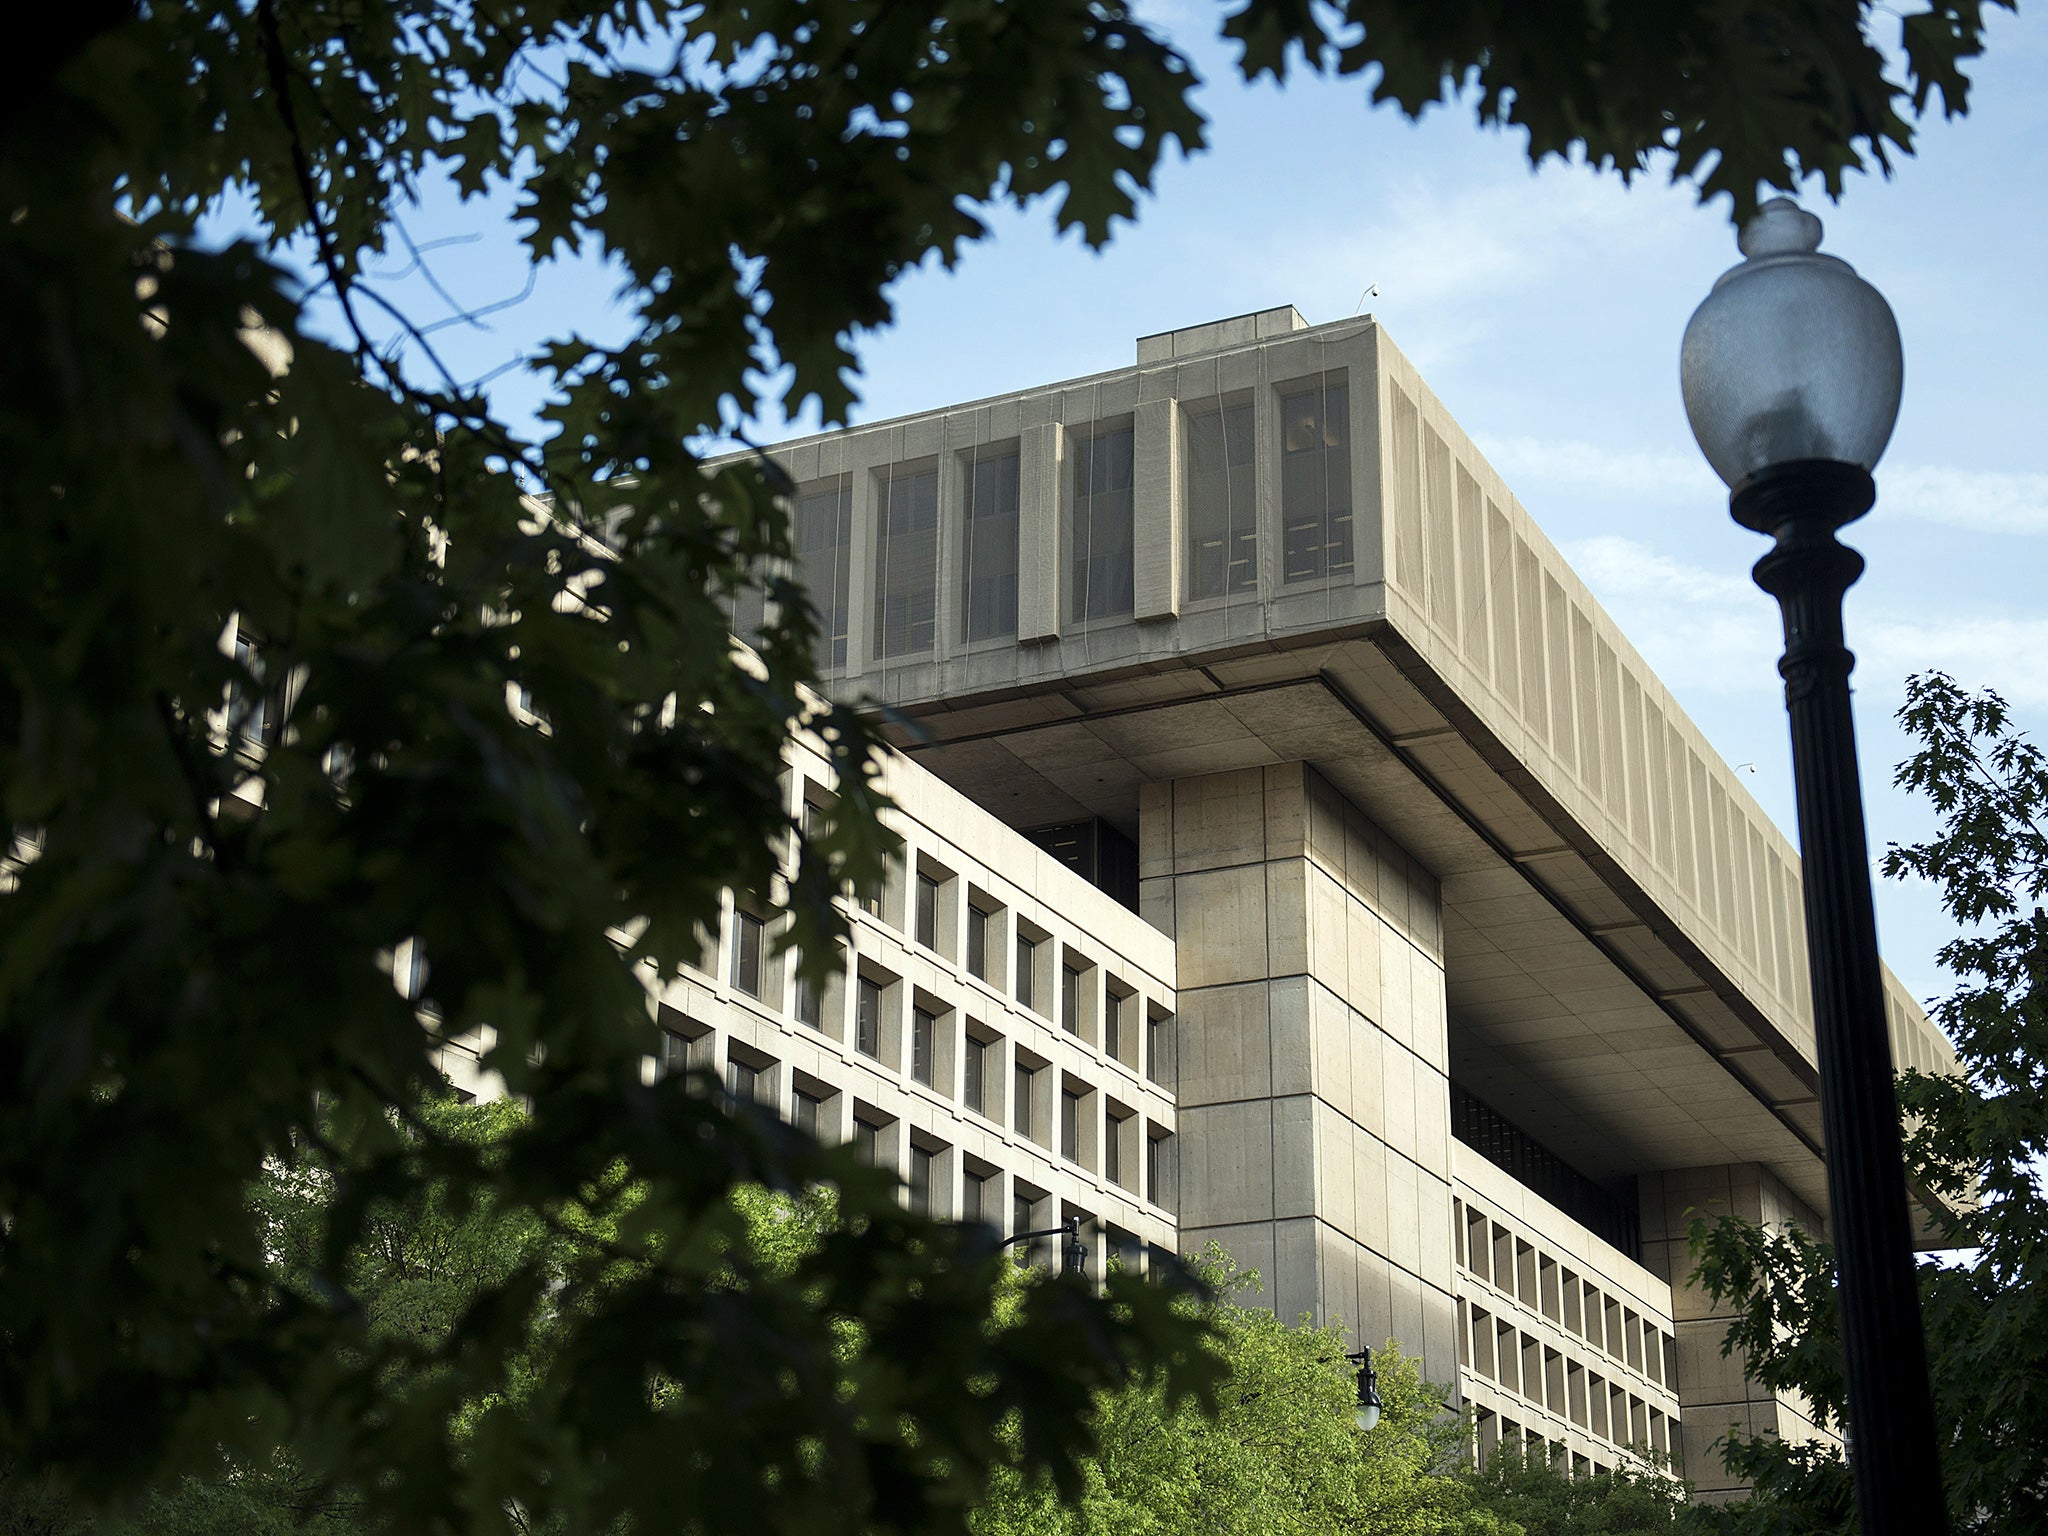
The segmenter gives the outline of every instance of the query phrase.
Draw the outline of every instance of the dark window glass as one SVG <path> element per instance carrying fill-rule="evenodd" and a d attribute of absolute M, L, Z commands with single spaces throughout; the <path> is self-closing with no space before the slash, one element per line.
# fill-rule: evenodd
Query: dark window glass
<path fill-rule="evenodd" d="M 761 995 L 764 924 L 759 917 L 742 910 L 735 913 L 735 935 L 731 982 L 736 989 L 757 998 Z"/>
<path fill-rule="evenodd" d="M 861 1160 L 872 1167 L 880 1163 L 880 1127 L 874 1123 L 857 1118 L 854 1123 L 854 1135 L 856 1151 Z"/>
<path fill-rule="evenodd" d="M 1146 1052 L 1145 1073 L 1151 1081 L 1162 1083 L 1167 1081 L 1170 1065 L 1168 1058 L 1171 1047 L 1171 1015 L 1153 1017 L 1148 1020 L 1146 1032 Z"/>
<path fill-rule="evenodd" d="M 912 1055 L 912 1074 L 916 1081 L 930 1087 L 934 1080 L 934 1040 L 936 1021 L 933 1014 L 922 1008 L 914 1008 L 912 1012 L 913 1028 Z"/>
<path fill-rule="evenodd" d="M 1126 999 L 1112 991 L 1105 990 L 1102 1043 L 1104 1052 L 1113 1059 L 1120 1059 L 1122 1048 L 1122 1023 Z"/>
<path fill-rule="evenodd" d="M 916 1214 L 928 1216 L 932 1213 L 934 1154 L 927 1149 L 913 1145 L 910 1151 L 908 1181 L 910 1209 Z"/>
<path fill-rule="evenodd" d="M 823 998 L 823 988 L 820 983 L 799 972 L 795 990 L 795 1015 L 800 1022 L 814 1029 L 822 1028 Z"/>
<path fill-rule="evenodd" d="M 970 974 L 979 979 L 987 980 L 987 941 L 989 921 L 988 914 L 970 905 L 967 915 L 967 964 Z"/>
<path fill-rule="evenodd" d="M 915 921 L 915 938 L 919 944 L 929 949 L 937 949 L 940 882 L 921 873 L 917 878 Z"/>
<path fill-rule="evenodd" d="M 1018 622 L 1019 514 L 1019 456 L 1011 452 L 980 460 L 967 467 L 962 582 L 962 640 L 973 641 L 1015 636 Z"/>
<path fill-rule="evenodd" d="M 1146 1196 L 1154 1205 L 1171 1209 L 1171 1192 L 1166 1186 L 1165 1136 L 1149 1137 L 1146 1143 Z"/>
<path fill-rule="evenodd" d="M 1248 404 L 1189 415 L 1186 576 L 1187 597 L 1197 599 L 1254 590 L 1257 583 L 1257 524 L 1253 410 Z"/>
<path fill-rule="evenodd" d="M 1018 1133 L 1030 1137 L 1032 1133 L 1032 1092 L 1035 1073 L 1028 1067 L 1021 1064 L 1015 1067 L 1012 1118 L 1013 1129 Z"/>
<path fill-rule="evenodd" d="M 1348 441 L 1348 392 L 1340 382 L 1289 394 L 1281 399 L 1282 433 L 1281 496 L 1283 576 L 1289 583 L 1347 573 L 1354 567 Z"/>
<path fill-rule="evenodd" d="M 989 1191 L 990 1177 L 970 1172 L 965 1173 L 962 1183 L 962 1216 L 965 1221 L 989 1222 L 993 1215 L 988 1203 L 991 1197 Z"/>
<path fill-rule="evenodd" d="M 729 1058 L 727 1072 L 727 1086 L 729 1097 L 736 1103 L 751 1103 L 756 1099 L 760 1074 L 756 1068 L 737 1059 Z"/>
<path fill-rule="evenodd" d="M 1012 1226 L 1011 1237 L 1033 1230 L 1033 1209 L 1034 1203 L 1027 1194 L 1013 1193 L 1011 1218 Z M 1023 1262 L 1021 1248 L 1019 1262 Z"/>
<path fill-rule="evenodd" d="M 1076 442 L 1067 531 L 1068 582 L 1067 611 L 1070 619 L 1078 621 L 1130 614 L 1134 606 L 1133 434 L 1128 428 L 1080 439 Z"/>
<path fill-rule="evenodd" d="M 856 1014 L 856 1049 L 872 1057 L 879 1057 L 882 1007 L 882 987 L 875 982 L 862 977 L 858 984 Z"/>
<path fill-rule="evenodd" d="M 843 477 L 835 481 L 809 489 L 799 496 L 794 539 L 797 572 L 819 612 L 818 662 L 821 668 L 845 666 L 847 656 L 852 508 L 851 486 Z"/>
<path fill-rule="evenodd" d="M 1061 1110 L 1061 1155 L 1069 1161 L 1078 1162 L 1080 1158 L 1082 1094 L 1070 1090 L 1063 1090 Z"/>
<path fill-rule="evenodd" d="M 976 1113 L 985 1113 L 985 1073 L 987 1044 L 969 1035 L 964 1042 L 963 1077 L 963 1099 L 967 1108 Z"/>
<path fill-rule="evenodd" d="M 1121 1185 L 1123 1181 L 1121 1158 L 1121 1144 L 1125 1121 L 1111 1117 L 1105 1120 L 1103 1150 L 1103 1169 L 1105 1177 L 1113 1184 Z"/>
<path fill-rule="evenodd" d="M 1066 1032 L 1078 1034 L 1080 1027 L 1082 971 L 1070 966 L 1063 966 L 1061 988 L 1061 1021 Z"/>
<path fill-rule="evenodd" d="M 815 1138 L 821 1136 L 823 1100 L 799 1090 L 794 1096 L 794 1122 L 798 1129 Z"/>
<path fill-rule="evenodd" d="M 1036 943 L 1020 934 L 1016 942 L 1016 998 L 1019 1003 L 1028 1008 L 1034 1008 L 1034 966 Z"/>
<path fill-rule="evenodd" d="M 875 557 L 874 657 L 883 658 L 928 653 L 934 645 L 937 584 L 937 470 L 912 472 L 886 471 L 879 481 Z"/>

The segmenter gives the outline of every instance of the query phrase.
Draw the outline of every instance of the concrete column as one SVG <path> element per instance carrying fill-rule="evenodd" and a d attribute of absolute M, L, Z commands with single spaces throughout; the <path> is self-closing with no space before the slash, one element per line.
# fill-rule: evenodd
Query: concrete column
<path fill-rule="evenodd" d="M 1342 1320 L 1364 1344 L 1396 1337 L 1436 1381 L 1456 1380 L 1446 1022 L 1439 891 L 1433 878 L 1313 771 L 1292 763 L 1148 786 L 1141 804 L 1141 900 L 1145 915 L 1178 939 L 1179 1135 L 1182 1248 L 1197 1253 L 1213 1239 L 1263 1276 L 1262 1303 L 1287 1319 Z"/>
<path fill-rule="evenodd" d="M 1026 426 L 1020 435 L 1019 576 L 1019 642 L 1025 644 L 1056 640 L 1060 632 L 1060 492 L 1064 454 L 1064 430 L 1058 421 Z"/>
<path fill-rule="evenodd" d="M 1134 415 L 1135 488 L 1135 616 L 1139 621 L 1171 618 L 1177 614 L 1183 534 L 1182 460 L 1178 401 L 1168 398 L 1139 402 Z"/>
<path fill-rule="evenodd" d="M 1756 1164 L 1737 1164 L 1639 1175 L 1638 1185 L 1644 1266 L 1670 1284 L 1678 1358 L 1677 1389 L 1681 1408 L 1682 1472 L 1701 1497 L 1720 1498 L 1739 1493 L 1747 1486 L 1726 1473 L 1717 1444 L 1734 1428 L 1748 1435 L 1774 1434 L 1793 1442 L 1836 1437 L 1815 1429 L 1807 1403 L 1796 1393 L 1775 1393 L 1746 1379 L 1742 1353 L 1722 1356 L 1722 1344 L 1735 1309 L 1732 1303 L 1716 1303 L 1690 1280 L 1694 1265 L 1686 1234 L 1695 1213 L 1711 1219 L 1725 1214 L 1773 1227 L 1793 1223 L 1819 1234 L 1823 1229 L 1820 1217 L 1766 1169 Z"/>

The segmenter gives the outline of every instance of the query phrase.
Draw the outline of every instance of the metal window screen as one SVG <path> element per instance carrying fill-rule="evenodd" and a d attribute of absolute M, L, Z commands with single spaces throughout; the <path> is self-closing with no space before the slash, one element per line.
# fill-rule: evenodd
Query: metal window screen
<path fill-rule="evenodd" d="M 1253 407 L 1246 404 L 1191 414 L 1188 419 L 1188 460 L 1186 580 L 1190 600 L 1253 590 L 1257 582 L 1257 537 Z"/>
<path fill-rule="evenodd" d="M 930 652 L 935 642 L 937 583 L 937 470 L 904 472 L 884 470 L 879 487 L 875 563 L 875 615 L 874 656 L 879 659 Z"/>
<path fill-rule="evenodd" d="M 1018 621 L 1019 521 L 1020 458 L 1016 450 L 972 462 L 966 469 L 966 498 L 963 554 L 961 639 L 969 642 L 1016 636 Z"/>
<path fill-rule="evenodd" d="M 1297 582 L 1350 572 L 1354 567 L 1348 438 L 1348 388 L 1336 382 L 1289 394 L 1281 399 L 1282 433 L 1281 496 L 1283 580 Z"/>
<path fill-rule="evenodd" d="M 1131 428 L 1097 434 L 1076 440 L 1067 532 L 1069 619 L 1080 621 L 1131 614 L 1134 607 L 1134 440 Z"/>

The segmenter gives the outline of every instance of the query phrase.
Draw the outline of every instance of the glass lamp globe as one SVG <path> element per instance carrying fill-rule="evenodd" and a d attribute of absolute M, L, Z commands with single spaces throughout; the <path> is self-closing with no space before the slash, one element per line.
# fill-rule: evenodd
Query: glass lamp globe
<path fill-rule="evenodd" d="M 1886 300 L 1845 262 L 1818 252 L 1822 222 L 1786 198 L 1768 200 L 1740 232 L 1737 245 L 1746 259 L 1722 275 L 1688 323 L 1681 350 L 1681 387 L 1691 428 L 1712 468 L 1733 489 L 1763 470 L 1798 460 L 1828 460 L 1873 469 L 1891 436 L 1902 394 L 1903 360 L 1898 328 Z"/>
<path fill-rule="evenodd" d="M 1356 1393 L 1355 1420 L 1360 1430 L 1368 1432 L 1376 1427 L 1382 1415 L 1382 1404 L 1378 1390 L 1376 1372 L 1371 1368 L 1369 1350 L 1356 1375 Z"/>

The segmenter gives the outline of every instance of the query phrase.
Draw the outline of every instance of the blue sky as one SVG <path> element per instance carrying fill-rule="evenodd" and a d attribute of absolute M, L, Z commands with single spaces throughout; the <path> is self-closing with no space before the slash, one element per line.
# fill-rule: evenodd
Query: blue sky
<path fill-rule="evenodd" d="M 863 341 L 860 421 L 1126 365 L 1138 335 L 1290 302 L 1316 323 L 1352 314 L 1370 283 L 1377 316 L 1731 764 L 1754 764 L 1750 788 L 1789 831 L 1792 805 L 1775 606 L 1747 578 L 1764 542 L 1728 520 L 1725 493 L 1693 446 L 1677 393 L 1677 344 L 1691 310 L 1737 253 L 1724 211 L 1678 189 L 1555 164 L 1532 174 L 1516 137 L 1479 131 L 1463 108 L 1436 111 L 1418 125 L 1366 106 L 1363 86 L 1298 77 L 1283 90 L 1233 84 L 1228 55 L 1202 35 L 1219 11 L 1189 0 L 1145 7 L 1196 57 L 1212 148 L 1163 170 L 1156 195 L 1102 254 L 1055 236 L 1048 207 L 992 217 L 992 236 L 949 274 L 931 263 L 895 286 L 896 323 Z M 1904 740 L 1890 720 L 1909 672 L 1936 666 L 2004 694 L 2038 738 L 2048 738 L 2048 427 L 2048 212 L 2048 19 L 1994 12 L 1968 120 L 1930 123 L 1893 180 L 1855 179 L 1839 207 L 1808 198 L 1828 227 L 1823 248 L 1848 260 L 1890 298 L 1904 337 L 1907 381 L 1899 428 L 1878 473 L 1879 506 L 1846 535 L 1870 560 L 1848 610 L 1873 846 L 1924 833 L 1929 817 L 1889 785 Z M 562 331 L 615 332 L 614 277 L 592 262 L 566 262 L 528 283 L 504 202 L 459 207 L 437 195 L 407 222 L 416 240 L 457 239 L 428 255 L 439 281 L 469 306 L 526 294 L 478 328 L 452 325 L 438 336 L 459 373 L 475 377 Z M 1879 885 L 1880 924 L 1888 960 L 1923 998 L 1947 985 L 1933 957 L 1945 927 L 1930 891 Z M 504 410 L 530 408 L 532 388 L 513 371 L 495 384 Z M 416 275 L 395 287 L 417 319 L 438 312 Z"/>

